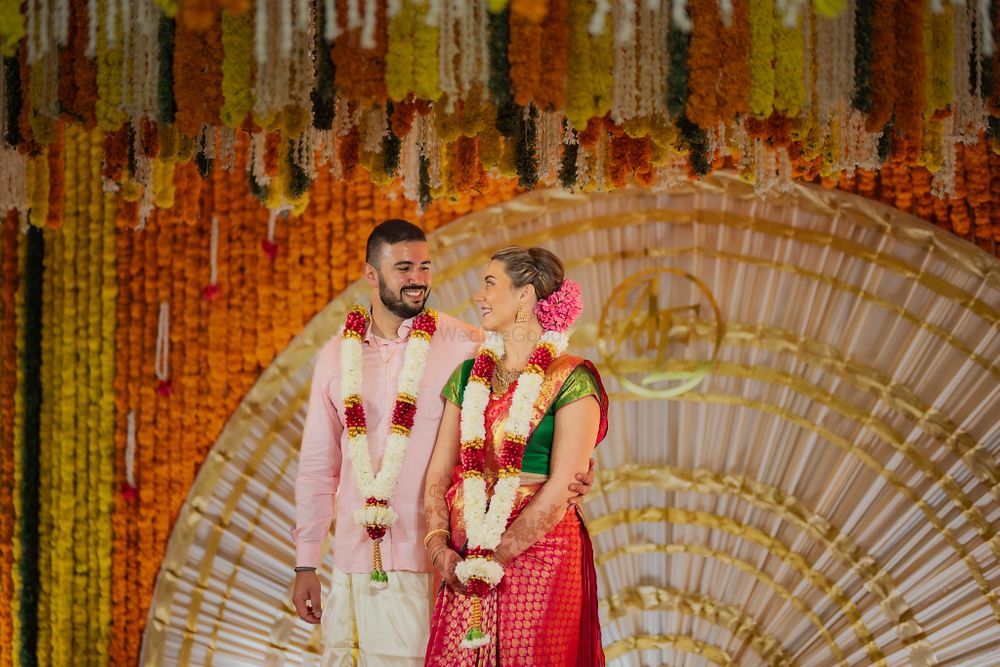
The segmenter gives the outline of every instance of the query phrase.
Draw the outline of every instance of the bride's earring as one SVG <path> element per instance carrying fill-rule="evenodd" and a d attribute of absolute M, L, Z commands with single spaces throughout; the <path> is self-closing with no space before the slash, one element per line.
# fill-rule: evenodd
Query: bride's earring
<path fill-rule="evenodd" d="M 515 317 L 515 323 L 523 323 L 528 321 L 528 316 L 523 307 L 523 302 L 519 302 L 516 312 Z"/>

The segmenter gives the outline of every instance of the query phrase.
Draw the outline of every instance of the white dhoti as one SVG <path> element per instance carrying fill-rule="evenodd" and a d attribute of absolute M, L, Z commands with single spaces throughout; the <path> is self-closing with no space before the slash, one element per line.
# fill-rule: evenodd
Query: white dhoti
<path fill-rule="evenodd" d="M 350 574 L 334 569 L 330 589 L 323 608 L 322 625 L 324 648 L 322 667 L 417 667 L 423 665 L 428 639 L 433 601 L 431 590 L 432 574 L 417 572 L 389 572 L 389 589 L 372 592 L 369 587 L 370 573 Z"/>

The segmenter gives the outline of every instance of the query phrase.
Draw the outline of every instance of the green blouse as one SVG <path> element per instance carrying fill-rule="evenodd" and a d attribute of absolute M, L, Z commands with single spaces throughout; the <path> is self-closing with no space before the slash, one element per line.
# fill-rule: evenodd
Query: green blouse
<path fill-rule="evenodd" d="M 599 399 L 599 391 L 597 382 L 588 368 L 580 364 L 570 374 L 563 384 L 559 393 L 528 439 L 525 449 L 522 466 L 522 472 L 546 475 L 550 474 L 550 464 L 554 437 L 555 413 L 564 406 L 591 395 Z M 464 390 L 470 376 L 474 360 L 470 359 L 464 362 L 455 370 L 442 391 L 443 398 L 461 408 Z"/>

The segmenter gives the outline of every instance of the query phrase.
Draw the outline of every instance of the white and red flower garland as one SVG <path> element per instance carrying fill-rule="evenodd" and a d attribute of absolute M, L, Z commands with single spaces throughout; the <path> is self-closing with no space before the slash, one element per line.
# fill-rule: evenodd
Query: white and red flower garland
<path fill-rule="evenodd" d="M 342 337 L 341 354 L 341 392 L 349 441 L 348 451 L 357 485 L 366 500 L 366 505 L 355 512 L 355 521 L 365 527 L 372 542 L 373 564 L 370 584 L 373 591 L 388 588 L 388 576 L 382 565 L 380 544 L 388 528 L 396 522 L 397 514 L 389 505 L 404 459 L 414 421 L 418 391 L 430 349 L 430 343 L 437 326 L 437 312 L 427 308 L 414 318 L 406 347 L 383 462 L 377 474 L 373 471 L 367 435 L 367 427 L 362 398 L 362 341 L 370 321 L 370 316 L 366 308 L 357 304 L 348 313 Z"/>
<path fill-rule="evenodd" d="M 518 378 L 507 420 L 499 461 L 498 477 L 492 497 L 488 502 L 484 475 L 485 413 L 490 397 L 490 381 L 494 369 L 504 351 L 503 338 L 497 333 L 488 333 L 486 340 L 480 348 L 464 391 L 460 426 L 464 500 L 464 518 L 468 540 L 467 558 L 456 567 L 456 574 L 473 597 L 470 626 L 461 645 L 465 648 L 476 649 L 489 643 L 491 638 L 481 630 L 481 598 L 499 583 L 503 575 L 503 568 L 494 558 L 494 552 L 507 526 L 520 484 L 520 473 L 535 403 L 538 399 L 545 374 L 554 359 L 565 351 L 569 339 L 565 333 L 547 330 L 530 356 L 526 366 Z"/>

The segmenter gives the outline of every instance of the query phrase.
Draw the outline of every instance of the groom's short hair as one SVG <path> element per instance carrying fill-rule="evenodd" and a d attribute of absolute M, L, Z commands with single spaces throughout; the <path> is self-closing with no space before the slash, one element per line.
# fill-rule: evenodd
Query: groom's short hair
<path fill-rule="evenodd" d="M 388 219 L 376 226 L 368 237 L 366 247 L 366 262 L 375 267 L 384 246 L 405 242 L 419 241 L 426 242 L 426 237 L 423 231 L 416 225 L 406 220 L 400 219 Z"/>

